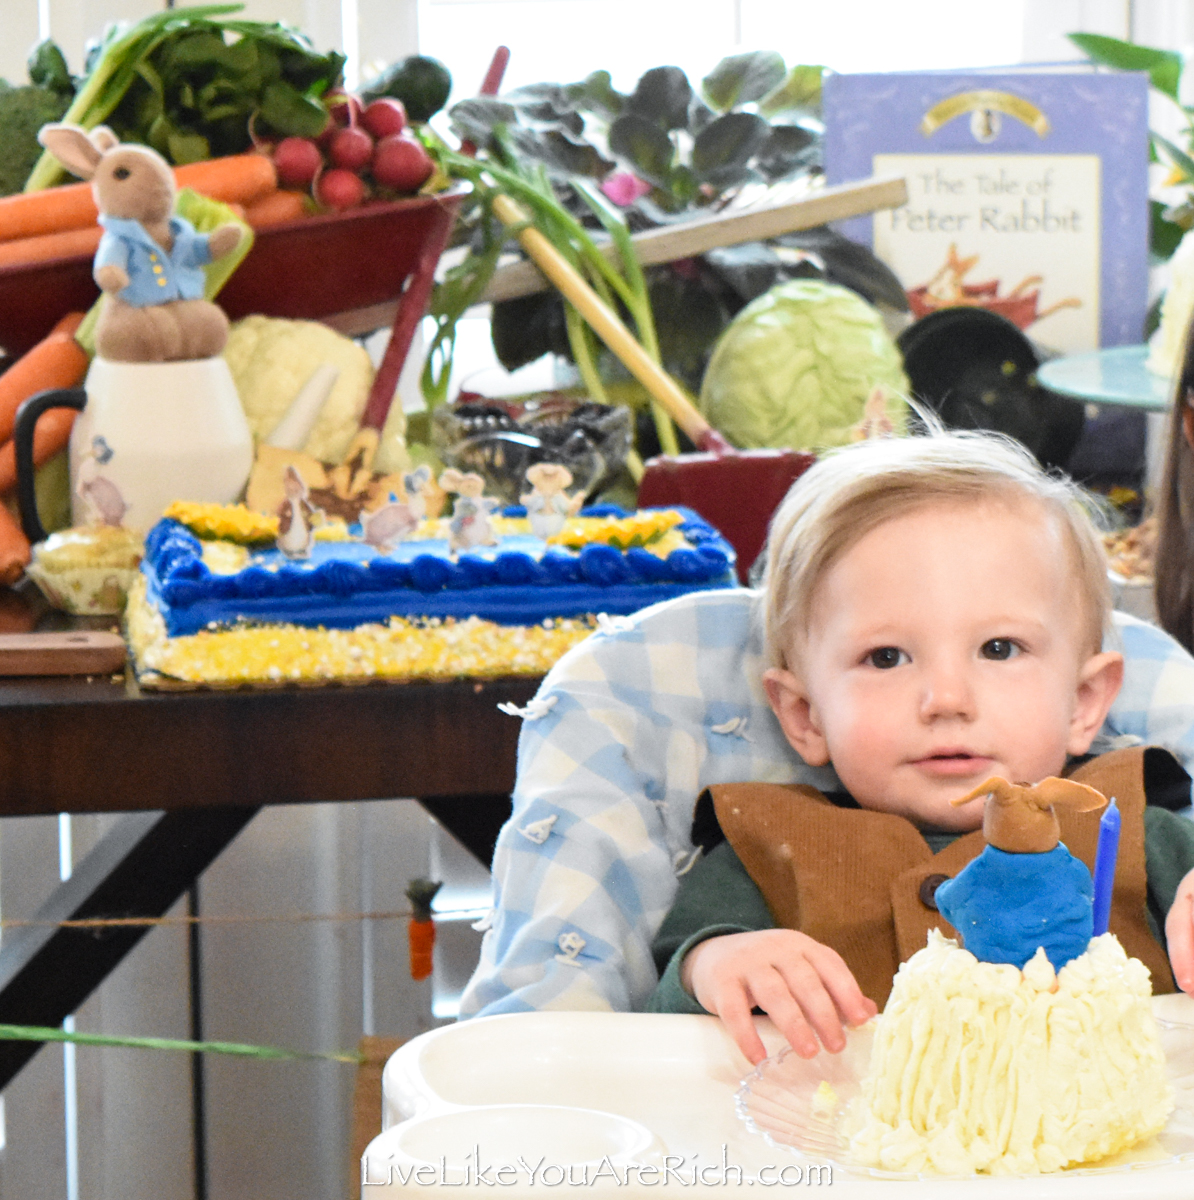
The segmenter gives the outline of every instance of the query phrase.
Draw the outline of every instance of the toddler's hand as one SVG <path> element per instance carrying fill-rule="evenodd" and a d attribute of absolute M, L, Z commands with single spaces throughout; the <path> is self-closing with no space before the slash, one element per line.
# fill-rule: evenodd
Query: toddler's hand
<path fill-rule="evenodd" d="M 748 1060 L 756 1064 L 767 1056 L 750 1014 L 755 1006 L 767 1013 L 798 1055 L 809 1059 L 819 1051 L 818 1038 L 827 1050 L 836 1053 L 845 1047 L 843 1024 L 861 1026 L 877 1012 L 874 1002 L 863 995 L 844 960 L 834 950 L 801 933 L 786 928 L 716 936 L 698 944 L 685 957 L 681 970 L 682 983 L 708 1012 L 718 1015 Z"/>
<path fill-rule="evenodd" d="M 1175 895 L 1174 902 L 1166 918 L 1165 933 L 1169 956 L 1176 982 L 1184 992 L 1194 994 L 1194 871 L 1190 871 L 1182 880 Z"/>

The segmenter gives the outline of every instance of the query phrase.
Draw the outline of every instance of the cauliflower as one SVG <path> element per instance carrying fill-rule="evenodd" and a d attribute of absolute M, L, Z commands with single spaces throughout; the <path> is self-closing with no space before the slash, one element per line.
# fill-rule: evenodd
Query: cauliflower
<path fill-rule="evenodd" d="M 280 319 L 254 315 L 234 323 L 224 352 L 254 436 L 261 441 L 269 435 L 318 366 L 330 362 L 341 372 L 303 450 L 324 463 L 339 463 L 358 429 L 375 373 L 368 353 L 354 341 L 317 322 Z M 384 472 L 406 469 L 409 463 L 404 441 L 405 421 L 399 402 L 391 407 L 373 469 Z"/>

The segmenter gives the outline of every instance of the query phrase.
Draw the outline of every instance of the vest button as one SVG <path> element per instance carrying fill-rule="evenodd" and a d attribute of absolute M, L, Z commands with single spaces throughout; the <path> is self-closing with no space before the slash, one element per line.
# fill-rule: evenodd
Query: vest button
<path fill-rule="evenodd" d="M 921 883 L 918 892 L 920 901 L 928 908 L 934 911 L 939 911 L 935 899 L 935 894 L 940 885 L 951 878 L 947 874 L 936 873 L 927 876 Z"/>

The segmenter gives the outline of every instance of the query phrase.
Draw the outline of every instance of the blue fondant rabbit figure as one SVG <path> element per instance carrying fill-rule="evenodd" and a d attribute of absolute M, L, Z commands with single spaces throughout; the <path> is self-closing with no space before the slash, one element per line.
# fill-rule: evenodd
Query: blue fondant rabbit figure
<path fill-rule="evenodd" d="M 1033 786 L 1012 784 L 996 776 L 952 803 L 958 806 L 986 796 L 982 831 L 989 845 L 954 878 L 941 884 L 934 896 L 938 908 L 960 934 L 965 948 L 982 961 L 1024 966 L 1042 946 L 1055 971 L 1085 951 L 1092 935 L 1093 885 L 1090 870 L 1062 844 L 1054 805 L 1063 805 L 1083 812 L 1105 806 L 1106 798 L 1092 787 L 1052 776 Z"/>

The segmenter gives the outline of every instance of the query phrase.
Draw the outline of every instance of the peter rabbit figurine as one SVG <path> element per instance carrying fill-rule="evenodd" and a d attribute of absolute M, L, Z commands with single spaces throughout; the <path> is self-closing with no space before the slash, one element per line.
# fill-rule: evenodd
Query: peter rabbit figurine
<path fill-rule="evenodd" d="M 956 806 L 985 797 L 983 834 L 988 846 L 954 878 L 939 885 L 933 898 L 939 910 L 961 935 L 964 947 L 982 961 L 1023 966 L 1042 946 L 1055 971 L 1086 951 L 1093 930 L 1093 885 L 1090 870 L 1060 842 L 1060 826 L 1053 806 L 1061 805 L 1082 812 L 1099 808 L 1108 803 L 1100 791 L 1071 780 L 1049 777 L 1034 785 L 1014 784 L 995 776 L 951 803 Z"/>
<path fill-rule="evenodd" d="M 202 266 L 231 252 L 239 243 L 243 230 L 231 222 L 203 236 L 185 219 L 174 215 L 175 185 L 171 168 L 157 152 L 143 145 L 121 145 L 113 132 L 102 125 L 89 132 L 67 123 L 42 126 L 37 138 L 69 171 L 90 182 L 104 231 L 94 262 L 94 277 L 105 298 L 95 333 L 97 355 L 114 362 L 161 362 L 209 358 L 222 353 L 227 337 L 228 321 L 221 309 L 203 298 L 204 280 Z"/>

